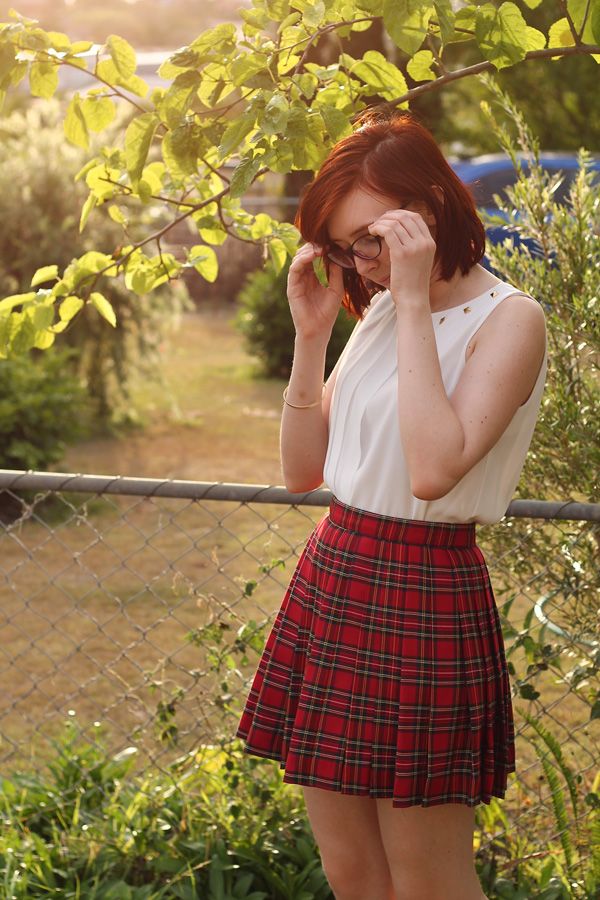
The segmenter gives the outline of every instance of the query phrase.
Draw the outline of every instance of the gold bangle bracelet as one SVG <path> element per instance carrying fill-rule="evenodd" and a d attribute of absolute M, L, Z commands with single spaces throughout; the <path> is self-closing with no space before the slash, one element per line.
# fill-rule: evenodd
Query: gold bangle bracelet
<path fill-rule="evenodd" d="M 287 399 L 288 385 L 283 392 L 283 399 L 286 404 L 291 407 L 297 409 L 303 409 L 315 407 L 319 405 L 322 401 L 322 398 L 312 403 L 308 404 L 299 405 L 291 403 Z M 324 382 L 322 392 L 323 392 L 325 388 L 325 384 Z"/>

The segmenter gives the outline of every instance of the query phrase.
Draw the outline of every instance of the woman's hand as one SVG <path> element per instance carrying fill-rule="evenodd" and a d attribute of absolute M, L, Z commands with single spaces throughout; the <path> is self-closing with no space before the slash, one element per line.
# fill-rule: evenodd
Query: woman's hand
<path fill-rule="evenodd" d="M 381 236 L 388 247 L 390 259 L 390 291 L 396 305 L 409 303 L 423 305 L 429 310 L 430 283 L 436 249 L 436 244 L 428 226 L 420 213 L 404 209 L 388 210 L 368 227 L 369 232 Z"/>
<path fill-rule="evenodd" d="M 287 284 L 287 294 L 291 312 L 297 334 L 302 337 L 321 337 L 329 339 L 341 305 L 344 289 L 341 268 L 334 263 L 330 263 L 329 285 L 325 288 L 319 281 L 313 269 L 313 261 L 322 255 L 322 248 L 312 243 L 307 243 L 298 250 L 290 266 Z"/>

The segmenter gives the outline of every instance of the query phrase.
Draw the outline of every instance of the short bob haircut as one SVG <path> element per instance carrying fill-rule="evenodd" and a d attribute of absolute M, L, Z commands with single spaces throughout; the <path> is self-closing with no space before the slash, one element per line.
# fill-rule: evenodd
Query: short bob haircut
<path fill-rule="evenodd" d="M 476 210 L 472 195 L 451 168 L 428 130 L 407 113 L 387 115 L 367 110 L 357 121 L 357 129 L 335 145 L 314 179 L 303 191 L 295 221 L 304 240 L 328 248 L 328 220 L 336 205 L 354 188 L 362 187 L 397 201 L 399 208 L 412 201 L 424 202 L 434 215 L 436 224 L 436 256 L 442 280 L 450 279 L 458 267 L 464 275 L 481 259 L 485 251 L 485 230 Z M 382 288 L 363 278 L 354 269 L 342 269 L 345 291 L 343 304 L 351 316 L 360 319 L 374 294 Z M 439 185 L 443 193 L 443 203 L 432 188 Z M 329 272 L 329 261 L 325 258 L 325 269 Z"/>

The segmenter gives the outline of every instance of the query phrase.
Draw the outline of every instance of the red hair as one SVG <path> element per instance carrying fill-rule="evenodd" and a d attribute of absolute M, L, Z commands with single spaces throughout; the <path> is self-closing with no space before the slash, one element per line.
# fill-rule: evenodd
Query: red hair
<path fill-rule="evenodd" d="M 472 195 L 451 168 L 430 132 L 406 113 L 385 117 L 367 111 L 358 121 L 358 129 L 335 145 L 313 180 L 303 191 L 295 221 L 304 241 L 316 243 L 326 248 L 329 242 L 328 220 L 337 204 L 355 187 L 366 187 L 378 194 L 396 199 L 400 207 L 412 201 L 424 201 L 436 218 L 436 260 L 439 264 L 441 278 L 448 281 L 458 268 L 464 274 L 480 261 L 485 251 L 485 230 L 477 213 Z M 361 318 L 373 295 L 380 288 L 363 278 L 353 269 L 343 269 L 345 292 L 343 304 L 353 317 Z M 443 202 L 434 189 L 436 185 L 443 191 Z"/>

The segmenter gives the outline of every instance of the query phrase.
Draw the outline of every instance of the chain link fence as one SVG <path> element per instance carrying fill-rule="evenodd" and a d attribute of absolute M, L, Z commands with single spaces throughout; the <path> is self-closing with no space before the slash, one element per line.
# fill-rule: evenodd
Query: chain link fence
<path fill-rule="evenodd" d="M 194 482 L 0 470 L 0 579 L 2 599 L 0 622 L 0 759 L 5 772 L 39 764 L 51 754 L 53 740 L 70 716 L 88 741 L 103 733 L 116 753 L 135 743 L 140 768 L 156 767 L 167 772 L 170 763 L 184 751 L 233 732 L 269 628 L 308 535 L 329 504 L 330 492 L 322 488 L 300 496 L 275 486 Z M 580 827 L 594 805 L 600 761 L 598 558 L 600 505 L 515 500 L 500 524 L 479 528 L 478 541 L 488 560 L 501 618 L 512 681 L 517 734 L 517 768 L 503 802 L 502 827 L 492 818 L 484 840 L 498 842 L 504 830 L 534 841 L 537 855 L 547 854 L 548 842 L 568 839 L 589 857 Z M 556 803 L 559 789 L 571 802 L 559 816 Z"/>

